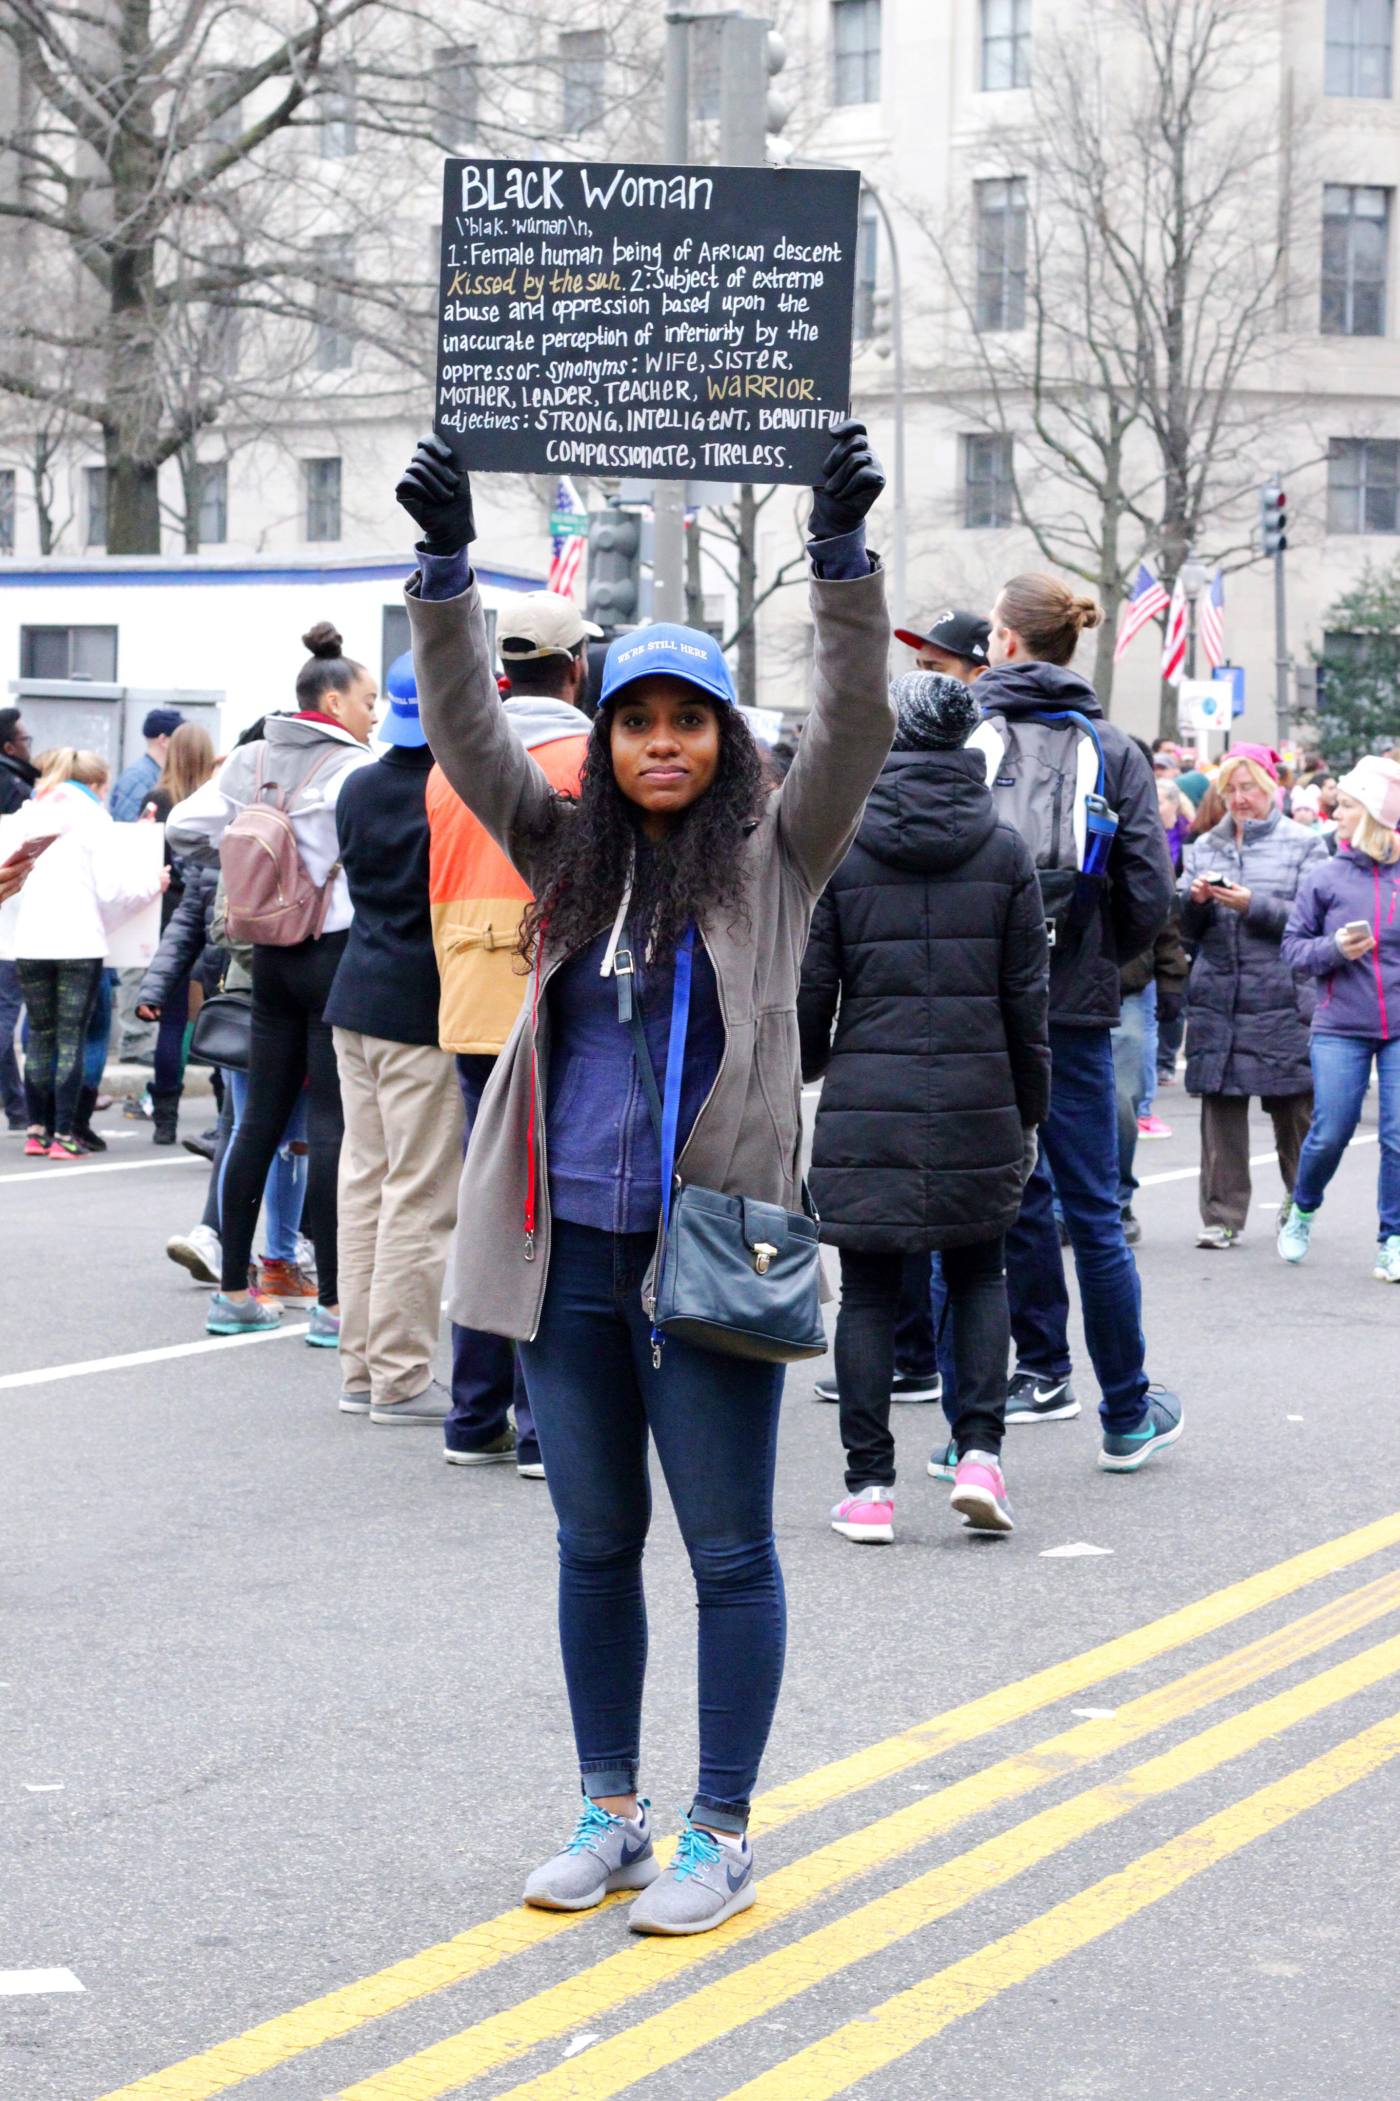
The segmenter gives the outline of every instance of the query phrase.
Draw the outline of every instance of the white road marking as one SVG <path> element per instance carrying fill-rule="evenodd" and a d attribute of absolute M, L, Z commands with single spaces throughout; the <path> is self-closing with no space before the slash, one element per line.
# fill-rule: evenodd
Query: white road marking
<path fill-rule="evenodd" d="M 1201 1170 L 1199 1165 L 1139 1177 L 1139 1187 L 1155 1186 L 1199 1177 Z M 1378 1143 L 1378 1132 L 1368 1132 L 1355 1135 L 1349 1143 L 1348 1149 Z M 1250 1158 L 1250 1167 L 1269 1165 L 1277 1161 L 1277 1151 L 1270 1151 Z"/>
<path fill-rule="evenodd" d="M 1117 1711 L 1114 1707 L 1097 1706 L 1076 1708 L 1070 1711 L 1076 1718 L 1093 1719 L 1101 1719 L 1113 1717 Z"/>
<path fill-rule="evenodd" d="M 38 1385 L 96 1373 L 117 1371 L 132 1367 L 307 1335 L 310 1322 L 283 1323 L 278 1328 L 232 1337 L 214 1337 L 199 1341 L 156 1348 L 66 1365 L 46 1367 L 0 1375 L 0 1390 Z"/>
<path fill-rule="evenodd" d="M 25 1791 L 37 1793 L 63 1791 L 65 1783 L 23 1783 Z"/>
<path fill-rule="evenodd" d="M 1285 1419 L 1291 1422 L 1300 1423 L 1305 1420 L 1304 1416 L 1300 1414 L 1288 1414 Z"/>
<path fill-rule="evenodd" d="M 0 1995 L 32 1995 L 65 1992 L 81 1992 L 86 1989 L 70 1968 L 58 1968 L 18 1970 L 0 1970 Z"/>
<path fill-rule="evenodd" d="M 573 2057 L 595 2044 L 599 2039 L 599 2034 L 595 2032 L 581 2034 L 573 2038 L 563 2051 L 563 2058 L 568 2059 Z"/>
<path fill-rule="evenodd" d="M 98 1162 L 75 1165 L 65 1162 L 52 1162 L 48 1171 L 39 1168 L 14 1173 L 0 1174 L 0 1183 L 18 1183 L 43 1184 L 69 1182 L 80 1176 L 134 1171 L 176 1165 L 185 1166 L 198 1165 L 207 1169 L 209 1162 L 184 1152 L 165 1158 L 136 1161 Z"/>
<path fill-rule="evenodd" d="M 1076 1541 L 1042 1551 L 1039 1558 L 1076 1558 L 1111 1555 L 1114 1550 L 1086 1542 Z"/>

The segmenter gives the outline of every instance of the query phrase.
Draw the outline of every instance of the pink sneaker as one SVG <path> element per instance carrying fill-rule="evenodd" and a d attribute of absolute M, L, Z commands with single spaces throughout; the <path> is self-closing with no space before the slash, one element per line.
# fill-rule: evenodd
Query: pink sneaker
<path fill-rule="evenodd" d="M 849 1495 L 833 1508 L 831 1515 L 832 1529 L 851 1541 L 873 1543 L 893 1543 L 893 1492 L 891 1487 L 868 1485 L 855 1494 Z"/>
<path fill-rule="evenodd" d="M 999 1462 L 993 1455 L 973 1450 L 960 1457 L 957 1465 L 954 1488 L 950 1500 L 951 1507 L 964 1517 L 968 1529 L 980 1533 L 1010 1533 L 1014 1527 L 1004 1480 Z"/>
<path fill-rule="evenodd" d="M 1170 1139 L 1173 1134 L 1173 1129 L 1167 1122 L 1153 1113 L 1137 1118 L 1138 1136 L 1144 1139 Z"/>

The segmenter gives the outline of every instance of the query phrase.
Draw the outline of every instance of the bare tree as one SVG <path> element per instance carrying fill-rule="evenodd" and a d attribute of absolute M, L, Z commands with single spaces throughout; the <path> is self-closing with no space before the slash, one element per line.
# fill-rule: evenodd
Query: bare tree
<path fill-rule="evenodd" d="M 107 471 L 108 550 L 155 553 L 161 545 L 160 472 L 166 461 L 195 459 L 199 434 L 219 424 L 266 432 L 325 411 L 390 413 L 425 401 L 433 361 L 435 288 L 423 202 L 439 181 L 442 151 L 531 154 L 557 129 L 602 146 L 636 128 L 637 97 L 654 67 L 657 37 L 628 24 L 627 0 L 596 0 L 586 30 L 564 0 L 544 0 L 525 15 L 498 0 L 0 0 L 0 59 L 17 69 L 22 91 L 0 134 L 0 252 L 56 295 L 9 302 L 0 327 L 0 394 L 64 415 L 100 438 Z"/>
<path fill-rule="evenodd" d="M 968 327 L 972 364 L 948 389 L 966 415 L 1010 444 L 1015 510 L 1048 559 L 1091 582 L 1110 616 L 1099 637 L 1094 679 L 1106 706 L 1112 690 L 1115 619 L 1139 558 L 1151 551 L 1169 588 L 1189 551 L 1207 538 L 1215 560 L 1252 559 L 1245 496 L 1268 464 L 1269 424 L 1247 382 L 1272 347 L 1281 326 L 1297 151 L 1281 151 L 1280 112 L 1262 103 L 1259 44 L 1277 25 L 1273 0 L 1107 0 L 1076 18 L 1073 39 L 1050 32 L 1037 42 L 1032 124 L 1003 159 L 1006 176 L 1023 178 L 1004 214 L 1005 246 L 969 273 L 966 246 L 922 219 Z M 1175 691 L 1163 688 L 1161 733 L 1176 728 Z M 1024 252 L 1015 218 L 1024 199 Z"/>

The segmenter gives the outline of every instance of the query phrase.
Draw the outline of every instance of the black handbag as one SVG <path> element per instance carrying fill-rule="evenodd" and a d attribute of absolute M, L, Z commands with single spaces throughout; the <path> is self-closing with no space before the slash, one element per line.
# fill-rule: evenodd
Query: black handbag
<path fill-rule="evenodd" d="M 193 1026 L 188 1053 L 188 1061 L 247 1073 L 251 1056 L 251 995 L 241 992 L 220 992 L 204 1000 Z"/>
<path fill-rule="evenodd" d="M 660 1146 L 662 1203 L 660 1248 L 651 1313 L 653 1360 L 659 1369 L 663 1339 L 670 1334 L 720 1354 L 779 1364 L 822 1356 L 828 1349 L 820 1305 L 819 1223 L 803 1185 L 804 1212 L 683 1183 L 675 1174 L 675 1155 L 693 963 L 694 929 L 689 928 L 677 949 L 663 1104 L 633 987 L 634 963 L 629 949 L 617 948 L 612 968 L 618 984 L 619 1019 L 631 1027 L 636 1060 Z"/>

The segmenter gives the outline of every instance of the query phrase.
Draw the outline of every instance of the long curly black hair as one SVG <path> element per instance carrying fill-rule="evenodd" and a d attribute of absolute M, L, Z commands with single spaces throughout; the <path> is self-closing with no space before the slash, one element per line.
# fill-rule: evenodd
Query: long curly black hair
<path fill-rule="evenodd" d="M 639 810 L 618 788 L 611 760 L 612 705 L 601 708 L 594 719 L 577 797 L 557 794 L 535 846 L 542 869 L 536 896 L 521 921 L 520 954 L 531 962 L 543 934 L 551 954 L 571 953 L 609 927 L 620 903 L 634 852 L 636 860 L 630 922 L 633 940 L 646 946 L 653 961 L 671 957 L 687 925 L 727 914 L 742 918 L 746 911 L 742 877 L 742 843 L 762 814 L 767 794 L 760 754 L 747 722 L 734 706 L 722 705 L 716 709 L 720 746 L 717 770 L 710 788 L 680 815 L 661 843 L 648 842 L 642 830 Z"/>

